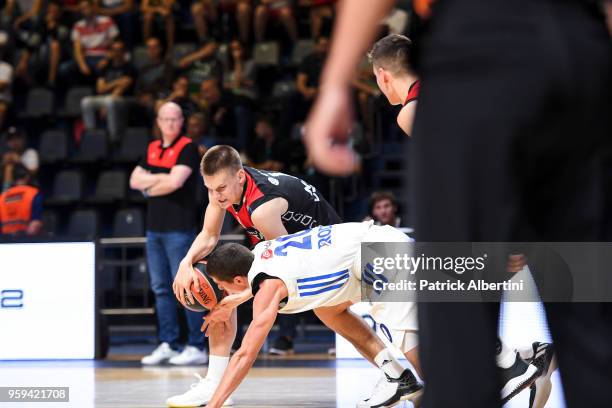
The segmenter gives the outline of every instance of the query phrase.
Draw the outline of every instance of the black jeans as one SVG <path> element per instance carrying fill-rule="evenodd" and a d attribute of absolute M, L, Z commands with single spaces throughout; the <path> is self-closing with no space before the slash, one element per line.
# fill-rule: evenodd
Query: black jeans
<path fill-rule="evenodd" d="M 446 0 L 435 3 L 433 16 L 419 41 L 418 69 L 422 83 L 413 136 L 411 170 L 416 241 L 595 241 L 601 238 L 602 192 L 600 154 L 609 149 L 612 136 L 612 46 L 602 17 L 588 1 L 552 0 Z M 421 359 L 427 385 L 424 404 L 428 407 L 499 407 L 500 384 L 494 358 L 499 305 L 495 303 L 464 304 L 424 303 L 419 305 Z M 568 407 L 609 407 L 609 391 L 612 387 L 612 304 L 545 304 L 558 355 Z"/>

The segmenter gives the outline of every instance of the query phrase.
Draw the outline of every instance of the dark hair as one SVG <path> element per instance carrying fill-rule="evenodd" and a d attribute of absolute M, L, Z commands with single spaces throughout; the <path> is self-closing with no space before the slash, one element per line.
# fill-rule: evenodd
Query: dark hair
<path fill-rule="evenodd" d="M 250 269 L 254 259 L 254 255 L 249 249 L 242 245 L 235 243 L 228 243 L 218 247 L 211 253 L 207 259 L 207 272 L 216 279 L 227 282 L 232 282 L 234 277 L 238 276 L 242 276 L 246 277 Z"/>
<path fill-rule="evenodd" d="M 388 191 L 377 191 L 372 193 L 369 202 L 369 212 L 371 216 L 374 206 L 379 202 L 385 200 L 389 200 L 394 207 L 398 208 L 397 200 L 395 196 L 392 192 Z"/>
<path fill-rule="evenodd" d="M 237 40 L 233 39 L 235 40 L 230 41 L 227 46 L 227 67 L 232 71 L 235 67 L 236 62 L 233 56 L 233 54 L 231 48 L 232 43 L 235 41 L 239 43 L 243 50 L 243 61 L 248 61 L 250 58 L 250 51 L 249 47 L 246 47 L 244 43 L 241 41 Z"/>
<path fill-rule="evenodd" d="M 397 34 L 392 34 L 384 37 L 375 43 L 373 47 L 368 54 L 368 58 L 371 63 L 376 66 L 381 67 L 389 71 L 393 74 L 406 73 L 410 70 L 410 66 L 412 42 L 408 37 Z"/>
<path fill-rule="evenodd" d="M 242 169 L 242 164 L 240 156 L 237 150 L 230 146 L 226 145 L 217 145 L 207 150 L 201 161 L 200 170 L 202 174 L 211 176 L 216 174 L 220 171 L 226 169 L 236 171 Z"/>
<path fill-rule="evenodd" d="M 13 168 L 12 173 L 13 179 L 13 183 L 17 181 L 18 180 L 24 179 L 28 179 L 29 181 L 30 175 L 30 174 L 26 167 L 21 164 L 15 164 Z"/>

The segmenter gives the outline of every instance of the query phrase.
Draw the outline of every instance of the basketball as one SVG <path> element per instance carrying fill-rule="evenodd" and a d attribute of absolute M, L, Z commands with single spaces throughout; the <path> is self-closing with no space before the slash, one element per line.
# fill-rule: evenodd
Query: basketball
<path fill-rule="evenodd" d="M 191 292 L 195 300 L 195 303 L 191 303 L 187 297 L 185 297 L 185 307 L 192 311 L 201 312 L 211 310 L 223 297 L 223 291 L 219 289 L 210 276 L 206 273 L 206 268 L 204 263 L 197 263 L 193 265 L 196 272 L 197 272 L 200 286 L 199 292 L 192 283 L 190 287 Z"/>

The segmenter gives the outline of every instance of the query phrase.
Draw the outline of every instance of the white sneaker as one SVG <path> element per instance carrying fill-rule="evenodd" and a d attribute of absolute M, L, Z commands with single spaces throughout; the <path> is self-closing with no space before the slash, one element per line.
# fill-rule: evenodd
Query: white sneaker
<path fill-rule="evenodd" d="M 141 363 L 144 365 L 157 365 L 162 363 L 179 354 L 177 351 L 172 350 L 170 346 L 167 342 L 163 342 L 149 355 L 146 356 L 141 359 Z"/>
<path fill-rule="evenodd" d="M 173 357 L 169 359 L 169 363 L 173 365 L 197 365 L 206 364 L 208 361 L 208 355 L 206 350 L 200 350 L 196 347 L 192 346 L 186 346 L 180 354 Z"/>
<path fill-rule="evenodd" d="M 417 380 L 414 375 L 409 369 L 405 369 L 399 379 L 392 379 L 384 373 L 375 386 L 371 396 L 367 399 L 358 402 L 356 408 L 386 408 L 395 406 L 404 400 L 411 401 L 414 407 L 419 407 L 423 391 L 423 386 Z"/>
<path fill-rule="evenodd" d="M 196 407 L 205 406 L 211 399 L 219 383 L 207 378 L 202 378 L 199 374 L 195 373 L 194 375 L 199 381 L 191 385 L 191 389 L 183 394 L 170 397 L 166 400 L 166 404 L 170 407 L 175 408 Z M 224 402 L 223 406 L 233 406 L 233 401 L 231 396 Z"/>

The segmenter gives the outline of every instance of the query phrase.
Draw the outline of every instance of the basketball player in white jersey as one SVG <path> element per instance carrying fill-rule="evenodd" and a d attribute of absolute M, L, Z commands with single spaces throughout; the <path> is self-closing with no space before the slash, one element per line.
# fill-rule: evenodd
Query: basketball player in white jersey
<path fill-rule="evenodd" d="M 384 380 L 378 382 L 371 396 L 367 401 L 367 407 L 391 407 L 403 399 L 412 400 L 417 406 L 423 389 L 410 370 L 404 369 L 384 346 L 382 342 L 361 318 L 349 310 L 349 306 L 361 300 L 361 242 L 406 242 L 410 240 L 405 234 L 389 226 L 374 226 L 372 222 L 339 224 L 319 227 L 259 243 L 252 252 L 239 244 L 227 244 L 220 247 L 208 257 L 207 272 L 221 289 L 241 297 L 246 290 L 254 297 L 253 308 L 253 320 L 246 333 L 241 347 L 231 359 L 222 379 L 207 407 L 212 408 L 220 407 L 246 376 L 275 321 L 277 313 L 290 314 L 313 310 L 322 322 L 352 343 L 364 357 L 381 369 L 384 374 Z M 411 358 L 417 355 L 409 352 L 416 348 L 416 313 L 410 309 L 411 304 L 407 304 L 407 309 L 392 322 L 385 322 L 398 338 L 395 342 Z M 418 366 L 418 362 L 412 358 L 411 362 Z"/>

